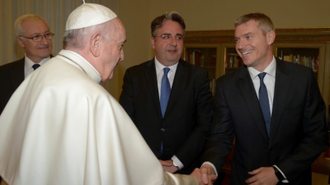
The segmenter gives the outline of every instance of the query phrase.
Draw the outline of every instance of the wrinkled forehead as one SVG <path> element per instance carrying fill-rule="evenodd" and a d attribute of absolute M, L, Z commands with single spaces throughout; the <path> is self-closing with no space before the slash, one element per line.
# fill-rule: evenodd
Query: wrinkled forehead
<path fill-rule="evenodd" d="M 33 34 L 37 33 L 41 34 L 45 32 L 49 31 L 49 27 L 43 20 L 39 19 L 29 19 L 31 20 L 26 20 L 21 23 L 22 31 L 26 33 Z"/>

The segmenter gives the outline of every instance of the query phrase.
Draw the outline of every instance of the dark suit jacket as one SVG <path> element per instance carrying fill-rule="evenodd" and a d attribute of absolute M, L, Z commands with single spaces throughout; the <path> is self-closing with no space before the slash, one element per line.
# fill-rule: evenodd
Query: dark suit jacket
<path fill-rule="evenodd" d="M 24 78 L 24 56 L 22 59 L 0 66 L 0 116 L 11 96 L 21 83 L 23 82 Z"/>
<path fill-rule="evenodd" d="M 226 156 L 230 153 L 233 138 L 235 135 L 235 150 L 232 165 L 232 173 L 231 184 L 245 184 L 244 181 L 249 178 L 248 172 L 261 167 L 268 167 L 276 164 L 286 176 L 290 183 L 302 185 L 311 184 L 311 164 L 320 154 L 320 153 L 328 148 L 325 112 L 325 105 L 320 93 L 316 80 L 311 69 L 299 65 L 277 60 L 276 77 L 271 124 L 270 137 L 268 137 L 262 113 L 252 81 L 246 66 L 241 67 L 232 73 L 226 75 L 218 79 L 216 88 L 214 122 L 215 126 L 211 138 L 208 143 L 203 157 L 203 161 L 209 161 L 213 163 L 219 172 L 225 161 Z"/>
<path fill-rule="evenodd" d="M 169 160 L 175 154 L 185 166 L 180 173 L 190 173 L 195 166 L 199 167 L 200 161 L 200 156 L 205 144 L 210 129 L 213 112 L 212 107 L 213 100 L 210 90 L 208 75 L 207 71 L 203 69 L 190 64 L 182 60 L 179 61 L 173 83 L 168 105 L 163 119 L 162 117 L 160 107 L 154 59 L 127 69 L 124 78 L 123 90 L 119 101 L 128 114 L 136 125 L 142 135 L 158 159 Z M 161 140 L 164 142 L 164 154 L 160 153 Z"/>

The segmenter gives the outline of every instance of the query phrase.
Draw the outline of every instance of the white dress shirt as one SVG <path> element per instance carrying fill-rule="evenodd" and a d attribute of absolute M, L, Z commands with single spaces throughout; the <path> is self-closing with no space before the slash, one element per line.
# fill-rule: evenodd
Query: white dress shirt
<path fill-rule="evenodd" d="M 33 70 L 32 66 L 37 63 L 35 63 L 25 55 L 25 60 L 24 75 L 24 79 L 26 79 L 33 71 L 34 73 L 34 68 Z M 47 62 L 50 58 L 51 57 L 48 57 L 43 59 L 39 62 L 40 66 Z"/>
<path fill-rule="evenodd" d="M 161 85 L 161 81 L 164 74 L 164 70 L 163 69 L 167 67 L 171 69 L 169 71 L 168 73 L 168 77 L 170 84 L 171 90 L 172 88 L 174 79 L 178 64 L 178 62 L 175 64 L 171 66 L 165 66 L 159 62 L 155 55 L 155 65 L 157 78 L 157 82 L 158 88 L 159 97 L 160 99 Z M 174 162 L 181 170 L 184 166 L 183 164 L 174 154 L 171 159 L 173 160 L 173 164 Z"/>

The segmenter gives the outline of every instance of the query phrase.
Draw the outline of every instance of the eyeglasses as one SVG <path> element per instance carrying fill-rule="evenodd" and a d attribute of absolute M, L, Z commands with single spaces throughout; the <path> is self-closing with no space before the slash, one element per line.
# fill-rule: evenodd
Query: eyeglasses
<path fill-rule="evenodd" d="M 161 36 L 157 36 L 155 37 L 159 37 L 162 38 L 164 40 L 172 40 L 173 38 L 173 36 L 170 34 L 162 34 Z M 178 34 L 174 36 L 174 38 L 178 41 L 182 41 L 183 39 L 183 35 Z"/>
<path fill-rule="evenodd" d="M 47 33 L 43 35 L 37 35 L 32 37 L 28 37 L 20 35 L 18 36 L 21 37 L 29 39 L 33 39 L 32 40 L 37 42 L 42 40 L 43 37 L 48 40 L 51 40 L 55 34 L 53 33 Z"/>

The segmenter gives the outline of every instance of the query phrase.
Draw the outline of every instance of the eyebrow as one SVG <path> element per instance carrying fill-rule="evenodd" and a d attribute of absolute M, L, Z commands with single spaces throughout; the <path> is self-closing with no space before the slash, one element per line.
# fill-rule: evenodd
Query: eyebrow
<path fill-rule="evenodd" d="M 169 33 L 162 33 L 164 34 L 160 34 L 163 35 L 173 35 Z M 178 34 L 174 34 L 177 35 L 182 35 L 184 34 L 176 33 Z"/>
<path fill-rule="evenodd" d="M 252 35 L 254 34 L 250 32 L 247 33 L 243 34 L 243 36 Z M 235 36 L 234 38 L 240 38 L 236 36 Z"/>

